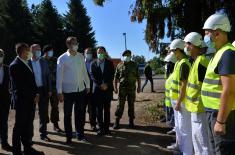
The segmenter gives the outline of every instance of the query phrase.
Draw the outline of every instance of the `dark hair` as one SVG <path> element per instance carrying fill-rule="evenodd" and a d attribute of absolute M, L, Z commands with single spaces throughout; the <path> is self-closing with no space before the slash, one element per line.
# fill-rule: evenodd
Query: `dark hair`
<path fill-rule="evenodd" d="M 96 50 L 101 49 L 105 52 L 106 52 L 106 50 L 104 46 L 100 46 L 96 48 L 98 49 Z"/>
<path fill-rule="evenodd" d="M 17 43 L 15 46 L 16 51 L 17 55 L 19 55 L 20 56 L 25 50 L 29 49 L 29 48 L 28 44 L 24 43 Z"/>
<path fill-rule="evenodd" d="M 72 39 L 73 40 L 77 40 L 77 38 L 73 36 L 69 36 L 66 40 L 66 45 L 71 44 Z"/>
<path fill-rule="evenodd" d="M 43 48 L 43 53 L 45 53 L 53 49 L 52 45 L 48 44 L 49 45 L 45 45 Z"/>

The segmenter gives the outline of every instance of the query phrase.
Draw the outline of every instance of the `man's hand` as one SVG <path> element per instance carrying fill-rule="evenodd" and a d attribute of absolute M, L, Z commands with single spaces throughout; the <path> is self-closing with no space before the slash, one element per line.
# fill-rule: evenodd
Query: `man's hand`
<path fill-rule="evenodd" d="M 141 90 L 139 85 L 137 88 L 137 93 L 140 93 L 140 89 Z"/>
<path fill-rule="evenodd" d="M 50 92 L 52 91 L 48 92 L 48 96 L 51 97 L 52 96 L 52 92 Z"/>
<path fill-rule="evenodd" d="M 90 92 L 90 88 L 86 88 L 86 93 L 89 94 Z"/>
<path fill-rule="evenodd" d="M 118 90 L 116 86 L 114 89 L 115 94 L 118 94 Z"/>
<path fill-rule="evenodd" d="M 176 111 L 180 111 L 181 107 L 181 103 L 177 101 L 176 104 L 175 109 Z"/>
<path fill-rule="evenodd" d="M 108 88 L 107 84 L 103 83 L 104 84 L 101 84 L 100 88 L 101 86 L 101 90 L 105 91 L 105 90 L 109 89 Z"/>
<path fill-rule="evenodd" d="M 37 93 L 34 99 L 34 103 L 39 103 L 39 101 L 40 95 L 38 94 Z"/>
<path fill-rule="evenodd" d="M 62 93 L 60 94 L 58 94 L 58 98 L 59 102 L 63 102 L 64 101 L 64 97 Z"/>
<path fill-rule="evenodd" d="M 214 128 L 214 133 L 217 135 L 224 135 L 225 133 L 225 124 L 223 124 L 216 122 Z"/>

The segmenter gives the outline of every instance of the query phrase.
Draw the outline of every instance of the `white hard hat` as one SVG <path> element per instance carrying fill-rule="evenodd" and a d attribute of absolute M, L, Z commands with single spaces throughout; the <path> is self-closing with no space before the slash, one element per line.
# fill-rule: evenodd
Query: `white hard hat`
<path fill-rule="evenodd" d="M 178 48 L 182 50 L 184 49 L 184 46 L 185 42 L 181 39 L 176 39 L 172 41 L 170 45 L 170 50 L 174 50 Z"/>
<path fill-rule="evenodd" d="M 176 58 L 174 53 L 172 52 L 166 56 L 164 60 L 166 62 L 170 62 L 175 63 L 176 62 Z"/>
<path fill-rule="evenodd" d="M 232 44 L 235 48 L 235 40 Z"/>
<path fill-rule="evenodd" d="M 196 46 L 200 46 L 201 47 L 203 40 L 202 42 L 202 38 L 201 34 L 200 34 L 196 32 L 190 32 L 189 35 L 188 33 L 184 39 L 185 42 L 189 42 L 194 45 Z"/>
<path fill-rule="evenodd" d="M 231 26 L 229 20 L 227 16 L 223 14 L 217 14 L 219 13 L 215 14 L 214 14 L 209 17 L 204 24 L 203 29 L 208 29 L 212 30 L 221 29 L 222 31 L 229 32 L 231 31 Z"/>

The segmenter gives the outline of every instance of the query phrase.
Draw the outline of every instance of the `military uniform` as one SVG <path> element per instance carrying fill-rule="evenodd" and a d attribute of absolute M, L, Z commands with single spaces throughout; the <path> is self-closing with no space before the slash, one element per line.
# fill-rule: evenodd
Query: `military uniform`
<path fill-rule="evenodd" d="M 125 103 L 125 102 L 127 98 L 128 104 L 128 114 L 130 119 L 134 119 L 135 118 L 134 111 L 134 105 L 136 94 L 136 83 L 139 79 L 140 78 L 138 70 L 138 67 L 136 63 L 132 61 L 128 62 L 123 62 L 119 63 L 116 69 L 115 75 L 115 79 L 116 79 L 120 82 L 118 100 L 118 104 L 117 109 L 115 113 L 116 118 L 119 119 L 122 117 Z"/>
<path fill-rule="evenodd" d="M 59 120 L 59 111 L 58 104 L 59 102 L 57 97 L 56 84 L 56 71 L 57 59 L 55 57 L 51 57 L 53 58 L 47 59 L 46 58 L 44 59 L 48 62 L 50 73 L 50 77 L 52 84 L 52 96 L 48 99 L 50 99 L 51 107 L 51 111 L 50 118 L 51 122 L 55 125 L 57 125 Z M 48 123 L 49 121 L 49 116 L 48 118 Z"/>

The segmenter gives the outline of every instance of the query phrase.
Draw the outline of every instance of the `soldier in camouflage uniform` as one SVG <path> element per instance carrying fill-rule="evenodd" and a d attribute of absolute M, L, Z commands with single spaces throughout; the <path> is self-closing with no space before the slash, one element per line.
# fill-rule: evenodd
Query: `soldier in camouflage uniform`
<path fill-rule="evenodd" d="M 45 45 L 43 49 L 44 55 L 44 59 L 47 60 L 49 66 L 50 72 L 50 78 L 52 82 L 52 93 L 49 98 L 51 105 L 51 110 L 50 119 L 54 126 L 54 130 L 58 132 L 63 132 L 59 126 L 58 124 L 59 118 L 59 110 L 58 106 L 59 102 L 57 97 L 56 86 L 56 70 L 57 58 L 55 57 L 53 57 L 53 47 L 50 45 Z M 49 117 L 48 120 L 49 122 Z"/>
<path fill-rule="evenodd" d="M 113 128 L 118 130 L 119 126 L 119 122 L 123 114 L 126 99 L 128 102 L 128 108 L 129 122 L 129 126 L 134 129 L 134 117 L 135 119 L 134 110 L 134 104 L 136 96 L 136 82 L 138 82 L 137 91 L 137 93 L 139 93 L 141 84 L 138 70 L 138 66 L 135 62 L 131 61 L 131 50 L 127 50 L 123 52 L 122 56 L 124 57 L 124 61 L 118 64 L 115 74 L 115 86 L 114 90 L 116 94 L 119 92 L 118 97 L 118 104 L 117 109 L 115 113 L 116 119 Z M 120 83 L 119 87 L 119 91 L 118 92 L 117 85 L 118 81 Z"/>

